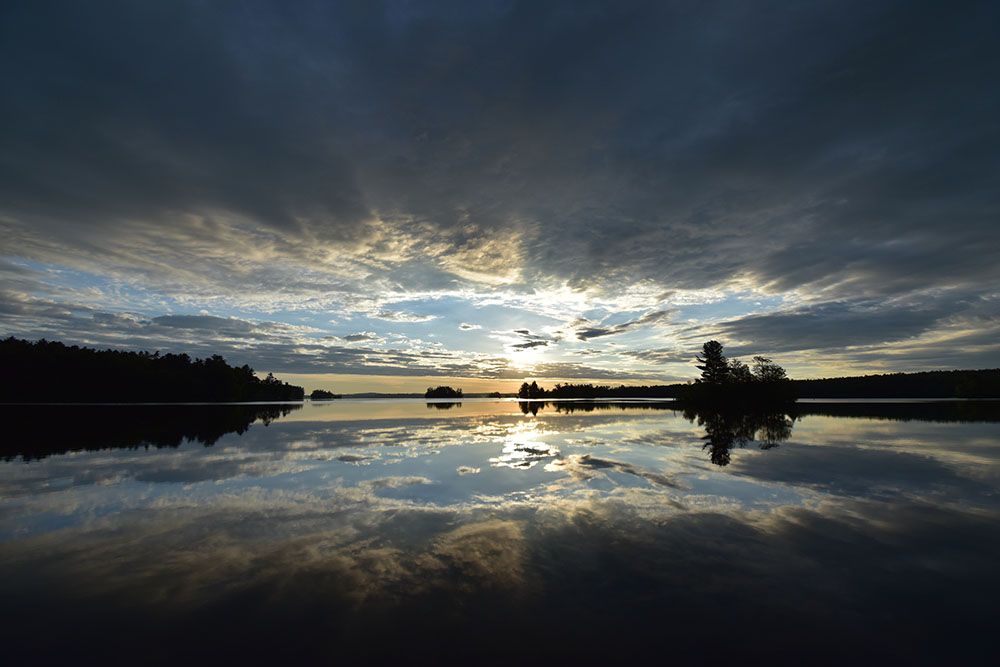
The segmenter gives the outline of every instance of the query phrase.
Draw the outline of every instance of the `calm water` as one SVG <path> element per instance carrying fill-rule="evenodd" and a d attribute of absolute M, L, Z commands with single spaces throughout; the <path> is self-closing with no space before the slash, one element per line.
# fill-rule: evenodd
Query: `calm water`
<path fill-rule="evenodd" d="M 381 661 L 490 663 L 654 659 L 659 663 L 734 659 L 778 663 L 993 663 L 1000 583 L 1000 411 L 994 403 L 806 404 L 794 415 L 686 414 L 662 404 L 539 404 L 467 400 L 460 404 L 346 400 L 331 403 L 281 406 L 41 406 L 0 408 L 7 431 L 0 454 L 0 611 L 6 632 L 5 655 L 26 662 L 314 661 L 324 663 Z"/>

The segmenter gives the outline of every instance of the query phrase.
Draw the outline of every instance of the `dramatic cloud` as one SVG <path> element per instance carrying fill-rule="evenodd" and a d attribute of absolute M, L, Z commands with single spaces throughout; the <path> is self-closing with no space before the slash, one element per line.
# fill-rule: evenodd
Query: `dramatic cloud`
<path fill-rule="evenodd" d="M 753 352 L 793 352 L 801 370 L 868 365 L 858 346 L 881 345 L 910 350 L 883 362 L 903 368 L 1000 364 L 1000 354 L 974 335 L 996 329 L 992 306 L 1000 293 L 1000 93 L 1000 48 L 991 29 L 1000 19 L 997 3 L 972 1 L 961 7 L 827 0 L 806 4 L 724 2 L 707 4 L 453 3 L 242 3 L 238 8 L 208 3 L 20 3 L 0 9 L 0 69 L 6 100 L 0 111 L 0 333 L 69 338 L 76 318 L 133 318 L 138 327 L 201 333 L 205 349 L 238 335 L 281 337 L 257 322 L 285 323 L 314 341 L 368 330 L 400 349 L 415 339 L 461 358 L 535 355 L 532 363 L 571 364 L 586 348 L 599 369 L 674 379 L 691 374 L 684 361 L 709 334 Z M 940 341 L 946 339 L 970 344 L 964 356 Z"/>

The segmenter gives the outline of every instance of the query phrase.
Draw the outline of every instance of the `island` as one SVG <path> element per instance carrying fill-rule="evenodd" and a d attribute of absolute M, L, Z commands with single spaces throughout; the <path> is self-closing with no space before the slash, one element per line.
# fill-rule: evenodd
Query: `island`
<path fill-rule="evenodd" d="M 722 343 L 713 340 L 705 343 L 697 359 L 701 377 L 685 384 L 647 387 L 622 385 L 618 387 L 589 384 L 557 384 L 551 389 L 544 389 L 535 381 L 523 383 L 518 392 L 518 398 L 532 400 L 555 399 L 640 398 L 671 398 L 686 404 L 704 406 L 709 405 L 746 406 L 777 405 L 796 401 L 796 387 L 781 366 L 764 356 L 754 356 L 749 364 L 738 359 L 729 360 L 724 356 Z"/>
<path fill-rule="evenodd" d="M 338 399 L 342 397 L 341 395 L 335 394 L 329 391 L 320 389 L 314 389 L 309 396 L 310 400 L 317 401 Z"/>
<path fill-rule="evenodd" d="M 454 399 L 463 397 L 463 392 L 461 388 L 455 389 L 449 386 L 439 386 L 434 388 L 428 388 L 424 395 L 425 398 L 440 399 Z"/>

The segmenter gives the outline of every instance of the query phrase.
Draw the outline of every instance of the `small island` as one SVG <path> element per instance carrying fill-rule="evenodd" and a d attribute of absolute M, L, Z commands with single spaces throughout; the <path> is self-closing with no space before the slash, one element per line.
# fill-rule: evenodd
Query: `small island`
<path fill-rule="evenodd" d="M 704 407 L 725 405 L 731 407 L 764 407 L 793 403 L 797 397 L 796 384 L 788 378 L 785 369 L 766 357 L 756 355 L 749 364 L 737 359 L 730 360 L 725 357 L 722 344 L 713 340 L 704 344 L 697 360 L 701 376 L 690 383 L 649 387 L 639 386 L 617 386 L 586 384 L 557 384 L 551 389 L 546 389 L 534 381 L 522 384 L 517 394 L 518 398 L 528 400 L 622 398 L 671 398 L 680 403 Z"/>
<path fill-rule="evenodd" d="M 309 396 L 310 400 L 315 401 L 332 400 L 341 398 L 341 395 L 335 394 L 329 391 L 320 389 L 314 389 Z"/>
<path fill-rule="evenodd" d="M 439 386 L 434 388 L 428 388 L 424 395 L 425 398 L 438 399 L 454 399 L 463 397 L 463 392 L 461 388 L 455 389 L 449 386 Z"/>
<path fill-rule="evenodd" d="M 684 387 L 677 397 L 680 402 L 705 407 L 717 406 L 758 408 L 777 406 L 795 402 L 797 395 L 796 387 L 788 377 L 784 368 L 763 356 L 754 356 L 750 365 L 738 359 L 728 360 L 723 353 L 723 345 L 712 339 L 703 345 L 701 355 L 697 357 L 697 367 L 701 372 L 701 377 Z"/>

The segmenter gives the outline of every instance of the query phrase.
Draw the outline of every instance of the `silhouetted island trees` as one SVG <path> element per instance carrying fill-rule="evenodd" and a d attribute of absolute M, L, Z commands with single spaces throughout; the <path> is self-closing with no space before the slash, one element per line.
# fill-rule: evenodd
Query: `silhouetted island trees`
<path fill-rule="evenodd" d="M 705 343 L 697 360 L 701 375 L 694 383 L 685 386 L 676 398 L 684 403 L 703 405 L 707 404 L 752 406 L 756 407 L 795 402 L 797 395 L 795 386 L 789 379 L 784 369 L 765 356 L 754 356 L 750 366 L 739 360 L 729 360 L 725 357 L 722 344 L 714 340 Z"/>
<path fill-rule="evenodd" d="M 328 400 L 337 399 L 341 398 L 341 395 L 335 394 L 329 391 L 320 389 L 316 389 L 311 392 L 309 396 L 311 400 Z"/>
<path fill-rule="evenodd" d="M 552 397 L 550 391 L 547 391 L 539 386 L 536 381 L 532 381 L 530 385 L 526 382 L 521 385 L 518 392 L 518 398 L 527 399 L 537 399 L 545 397 Z M 557 389 L 561 386 L 561 385 L 556 384 Z M 577 385 L 578 387 L 582 387 L 584 385 Z"/>
<path fill-rule="evenodd" d="M 586 384 L 556 384 L 551 390 L 540 387 L 536 381 L 522 383 L 518 393 L 518 398 L 527 400 L 556 399 L 639 398 L 671 398 L 688 403 L 730 403 L 752 405 L 792 402 L 796 397 L 795 387 L 783 368 L 764 356 L 754 356 L 751 366 L 739 360 L 728 360 L 723 353 L 723 346 L 717 341 L 708 341 L 703 347 L 701 355 L 697 358 L 701 376 L 692 383 L 654 386 L 618 386 Z"/>
<path fill-rule="evenodd" d="M 433 388 L 428 388 L 424 395 L 425 398 L 442 399 L 448 399 L 463 398 L 463 392 L 461 388 L 455 389 L 449 386 L 440 386 Z"/>
<path fill-rule="evenodd" d="M 110 350 L 99 350 L 43 340 L 32 342 L 10 337 L 0 341 L 0 368 L 4 369 L 6 381 L 0 385 L 0 402 L 82 402 L 86 403 L 117 402 L 128 403 L 163 402 L 298 401 L 304 398 L 304 389 L 279 380 L 269 373 L 264 379 L 259 378 L 250 366 L 232 367 L 219 354 L 203 359 L 193 359 L 186 354 L 167 354 Z"/>

